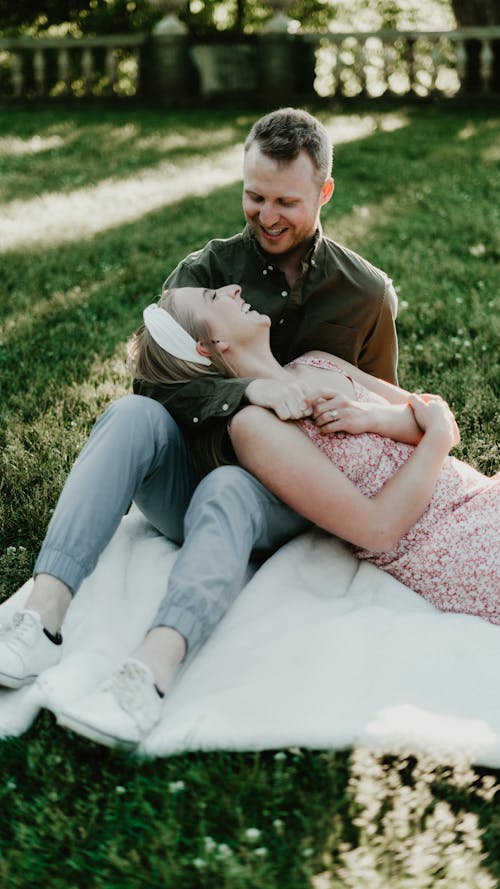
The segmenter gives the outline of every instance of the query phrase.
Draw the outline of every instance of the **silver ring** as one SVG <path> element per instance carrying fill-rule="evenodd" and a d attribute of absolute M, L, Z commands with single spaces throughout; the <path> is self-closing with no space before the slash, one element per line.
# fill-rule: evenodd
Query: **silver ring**
<path fill-rule="evenodd" d="M 330 411 L 330 415 L 332 419 L 333 420 L 337 418 L 339 414 L 339 411 L 335 409 Z"/>

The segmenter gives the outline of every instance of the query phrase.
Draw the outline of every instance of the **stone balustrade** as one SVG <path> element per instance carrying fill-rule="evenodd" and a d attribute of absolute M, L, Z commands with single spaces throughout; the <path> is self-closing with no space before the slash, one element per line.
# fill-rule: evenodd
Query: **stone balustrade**
<path fill-rule="evenodd" d="M 469 92 L 488 96 L 500 94 L 500 28 L 470 28 L 446 32 L 385 30 L 369 32 L 289 33 L 284 19 L 276 29 L 268 28 L 255 35 L 222 34 L 196 42 L 170 15 L 170 25 L 148 35 L 110 35 L 93 38 L 0 38 L 0 100 L 56 99 L 61 98 L 92 99 L 144 97 L 170 104 L 229 98 L 247 98 L 261 102 L 274 101 L 295 102 L 308 99 L 395 96 L 450 97 Z"/>
<path fill-rule="evenodd" d="M 316 55 L 316 90 L 326 96 L 358 96 L 377 97 L 383 95 L 413 95 L 423 97 L 435 95 L 450 97 L 464 91 L 472 59 L 475 67 L 475 92 L 486 94 L 500 93 L 499 73 L 500 63 L 500 28 L 478 28 L 443 32 L 385 30 L 359 33 L 303 34 L 300 38 L 314 47 Z"/>
<path fill-rule="evenodd" d="M 138 94 L 141 63 L 141 52 L 145 42 L 144 35 L 108 35 L 92 38 L 0 38 L 0 97 L 16 99 L 86 97 L 132 96 Z"/>

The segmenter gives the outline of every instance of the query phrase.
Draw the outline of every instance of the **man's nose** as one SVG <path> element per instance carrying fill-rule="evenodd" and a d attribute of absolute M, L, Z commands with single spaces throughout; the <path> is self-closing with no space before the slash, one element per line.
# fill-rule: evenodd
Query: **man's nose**
<path fill-rule="evenodd" d="M 265 227 L 270 227 L 279 220 L 279 214 L 276 210 L 271 203 L 266 202 L 261 206 L 259 215 L 260 221 Z"/>

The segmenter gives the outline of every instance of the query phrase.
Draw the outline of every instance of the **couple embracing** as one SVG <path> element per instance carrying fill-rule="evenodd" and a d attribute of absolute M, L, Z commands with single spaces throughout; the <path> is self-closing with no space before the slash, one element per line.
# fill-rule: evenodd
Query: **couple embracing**
<path fill-rule="evenodd" d="M 26 605 L 0 634 L 0 684 L 17 689 L 60 660 L 63 648 L 64 616 L 83 579 L 90 574 L 132 500 L 160 533 L 181 545 L 161 605 L 143 641 L 100 688 L 59 716 L 60 724 L 104 744 L 136 746 L 161 718 L 163 700 L 181 663 L 200 649 L 243 586 L 249 559 L 261 559 L 314 523 L 347 541 L 358 558 L 371 560 L 443 610 L 467 612 L 500 624 L 500 579 L 498 563 L 499 485 L 448 454 L 460 438 L 452 412 L 440 397 L 412 395 L 397 386 L 396 294 L 388 275 L 321 233 L 320 211 L 333 195 L 331 139 L 323 125 L 304 110 L 287 108 L 266 115 L 254 125 L 245 142 L 243 201 L 246 229 L 229 239 L 214 240 L 182 261 L 167 279 L 161 299 L 144 310 L 143 323 L 128 343 L 135 392 L 112 404 L 96 424 L 63 489 L 34 569 L 34 586 Z"/>

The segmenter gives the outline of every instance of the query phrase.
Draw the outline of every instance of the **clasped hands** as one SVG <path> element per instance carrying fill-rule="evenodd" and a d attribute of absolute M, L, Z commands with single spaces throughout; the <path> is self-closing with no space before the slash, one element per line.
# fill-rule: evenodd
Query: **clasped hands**
<path fill-rule="evenodd" d="M 330 388 L 314 387 L 306 382 L 278 380 L 253 380 L 246 389 L 246 396 L 251 403 L 273 410 L 281 420 L 294 420 L 310 418 L 324 434 L 341 431 L 357 434 L 369 430 L 368 417 L 374 405 L 361 403 L 335 391 Z"/>
<path fill-rule="evenodd" d="M 271 409 L 282 420 L 295 420 L 310 418 L 323 433 L 343 432 L 358 434 L 374 430 L 374 415 L 381 406 L 375 402 L 360 402 L 330 388 L 314 387 L 304 381 L 269 380 L 253 380 L 246 389 L 246 395 L 250 403 Z M 424 433 L 430 425 L 439 426 L 449 435 L 451 448 L 459 443 L 460 435 L 454 415 L 448 405 L 440 396 L 427 394 L 410 394 L 406 406 L 411 412 L 418 427 Z"/>

